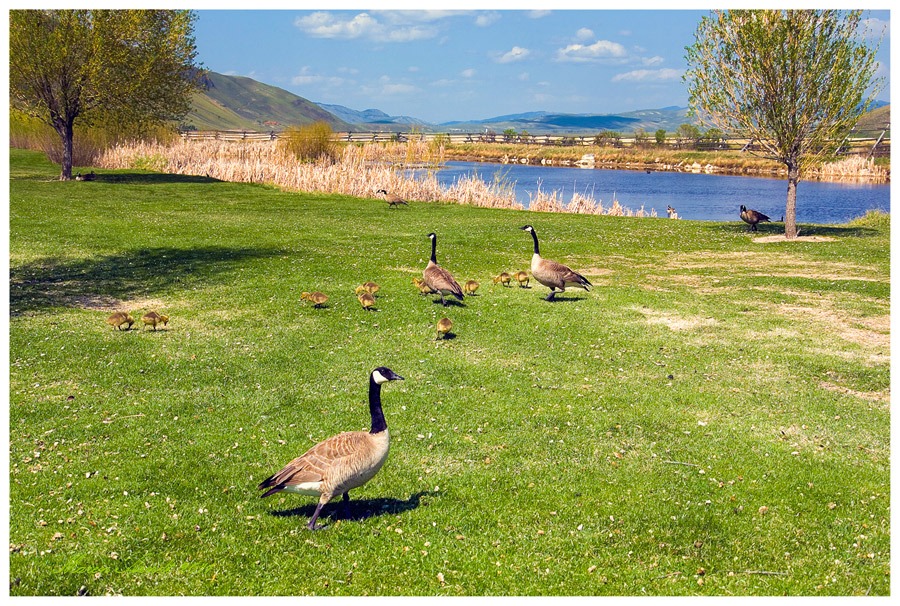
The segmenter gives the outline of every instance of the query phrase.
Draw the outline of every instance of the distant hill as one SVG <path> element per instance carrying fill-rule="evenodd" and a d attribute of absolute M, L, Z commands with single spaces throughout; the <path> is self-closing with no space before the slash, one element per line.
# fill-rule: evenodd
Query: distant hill
<path fill-rule="evenodd" d="M 208 71 L 205 81 L 205 91 L 194 95 L 191 110 L 181 122 L 182 126 L 199 130 L 223 130 L 236 129 L 262 131 L 269 130 L 280 131 L 290 126 L 307 124 L 318 121 L 324 121 L 330 124 L 335 131 L 359 130 L 310 101 L 280 88 L 264 84 L 247 77 L 225 75 Z"/>
<path fill-rule="evenodd" d="M 883 102 L 874 102 L 875 109 L 871 110 L 862 116 L 856 126 L 856 130 L 870 134 L 874 133 L 876 137 L 882 132 L 887 130 L 887 136 L 890 136 L 890 105 Z"/>
<path fill-rule="evenodd" d="M 591 132 L 605 130 L 611 130 L 630 135 L 636 128 L 643 128 L 648 134 L 662 128 L 673 133 L 681 124 L 694 122 L 687 114 L 687 108 L 671 107 L 665 109 L 642 110 L 617 114 L 567 114 L 551 113 L 543 111 L 514 114 L 479 120 L 447 122 L 438 125 L 449 130 L 474 131 L 492 130 L 498 133 L 508 129 L 513 129 L 519 132 L 525 130 L 532 134 L 554 134 Z"/>
<path fill-rule="evenodd" d="M 348 123 L 362 125 L 376 125 L 380 126 L 384 125 L 423 126 L 433 126 L 432 123 L 413 117 L 404 115 L 394 116 L 389 115 L 381 110 L 375 109 L 369 109 L 361 111 L 351 109 L 345 106 L 321 103 L 317 102 L 317 105 L 340 119 Z"/>

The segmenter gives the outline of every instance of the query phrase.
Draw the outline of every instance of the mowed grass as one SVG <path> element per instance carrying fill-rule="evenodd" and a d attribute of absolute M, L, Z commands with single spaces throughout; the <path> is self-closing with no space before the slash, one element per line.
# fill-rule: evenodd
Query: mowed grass
<path fill-rule="evenodd" d="M 390 211 L 382 200 L 285 193 L 269 187 L 150 173 L 100 171 L 96 182 L 57 182 L 58 169 L 31 152 L 10 150 L 10 593 L 15 594 L 553 595 L 887 595 L 889 591 L 889 224 L 878 215 L 844 226 L 803 226 L 804 233 L 835 238 L 817 243 L 754 243 L 744 224 L 538 213 L 419 203 Z M 407 378 L 382 390 L 393 445 L 386 465 L 372 481 L 351 493 L 353 520 L 342 520 L 339 499 L 323 511 L 324 531 L 305 530 L 316 499 L 294 494 L 259 499 L 256 484 L 322 438 L 368 427 L 367 373 L 382 364 Z M 532 245 L 524 224 L 535 225 L 545 257 L 569 264 L 595 283 L 590 294 L 575 289 L 549 304 L 546 288 L 492 285 L 494 274 L 528 268 Z M 410 285 L 428 261 L 430 231 L 438 233 L 438 261 L 459 279 L 481 281 L 477 295 L 444 309 Z M 113 309 L 156 310 L 172 318 L 163 330 L 118 332 L 103 321 Z M 362 310 L 351 290 L 368 279 L 381 283 L 375 313 Z M 445 315 L 453 320 L 452 338 L 437 342 L 434 322 Z M 324 310 L 299 300 L 302 290 L 329 294 Z M 778 233 L 781 225 L 762 225 L 762 235 Z"/>

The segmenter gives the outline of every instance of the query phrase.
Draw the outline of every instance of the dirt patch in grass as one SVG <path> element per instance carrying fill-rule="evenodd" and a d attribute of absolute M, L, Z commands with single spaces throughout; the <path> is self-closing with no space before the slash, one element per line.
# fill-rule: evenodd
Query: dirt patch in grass
<path fill-rule="evenodd" d="M 92 311 L 107 311 L 111 313 L 115 311 L 158 310 L 165 308 L 166 303 L 157 299 L 149 299 L 123 300 L 103 295 L 80 295 L 71 297 L 71 301 L 74 307 Z"/>
<path fill-rule="evenodd" d="M 860 391 L 826 381 L 820 381 L 819 385 L 824 389 L 837 392 L 842 393 L 866 400 L 888 404 L 890 403 L 890 390 L 867 392 Z"/>
<path fill-rule="evenodd" d="M 841 262 L 816 261 L 805 258 L 801 255 L 788 253 L 744 251 L 724 253 L 703 252 L 671 256 L 666 265 L 673 269 L 727 269 L 732 272 L 737 271 L 751 271 L 753 276 L 801 277 L 815 279 L 889 281 L 889 276 L 880 275 L 875 267 Z"/>
<path fill-rule="evenodd" d="M 796 242 L 829 242 L 836 241 L 836 238 L 824 236 L 801 236 L 796 237 L 793 241 Z M 780 235 L 767 236 L 759 238 L 754 238 L 751 242 L 758 243 L 785 242 L 789 240 L 782 234 Z"/>
<path fill-rule="evenodd" d="M 649 324 L 662 324 L 674 331 L 678 331 L 693 330 L 718 324 L 718 321 L 713 318 L 696 316 L 682 316 L 674 312 L 667 312 L 654 310 L 647 308 L 632 308 L 636 311 L 644 315 Z"/>

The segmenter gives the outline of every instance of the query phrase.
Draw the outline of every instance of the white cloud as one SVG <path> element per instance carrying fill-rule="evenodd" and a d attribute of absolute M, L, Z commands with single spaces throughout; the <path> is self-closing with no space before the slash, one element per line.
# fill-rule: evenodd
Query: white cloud
<path fill-rule="evenodd" d="M 528 14 L 529 18 L 536 19 L 545 17 L 551 14 L 551 10 L 542 10 L 531 10 Z"/>
<path fill-rule="evenodd" d="M 466 78 L 471 78 L 476 74 L 476 70 L 474 68 L 470 68 L 460 72 L 460 75 Z"/>
<path fill-rule="evenodd" d="M 500 56 L 496 60 L 497 63 L 509 63 L 519 61 L 527 57 L 532 52 L 525 48 L 514 46 L 511 50 Z"/>
<path fill-rule="evenodd" d="M 646 57 L 641 58 L 641 63 L 645 66 L 650 67 L 660 65 L 664 62 L 663 58 L 659 56 L 656 56 L 648 58 Z"/>
<path fill-rule="evenodd" d="M 575 38 L 579 40 L 586 40 L 590 39 L 594 37 L 594 31 L 588 28 L 581 28 L 575 33 Z"/>
<path fill-rule="evenodd" d="M 343 78 L 330 76 L 325 76 L 318 74 L 312 73 L 310 66 L 306 66 L 301 69 L 300 74 L 293 76 L 290 80 L 291 84 L 300 86 L 305 85 L 323 85 L 329 87 L 337 87 L 342 85 L 347 81 Z"/>
<path fill-rule="evenodd" d="M 439 33 L 435 27 L 424 25 L 399 25 L 395 27 L 389 27 L 368 13 L 360 13 L 350 18 L 342 18 L 328 12 L 319 11 L 306 16 L 295 18 L 294 25 L 314 37 L 347 39 L 366 38 L 378 42 L 405 42 L 433 38 Z"/>
<path fill-rule="evenodd" d="M 600 40 L 590 45 L 572 44 L 557 51 L 556 61 L 581 62 L 591 62 L 625 57 L 627 53 L 625 48 L 620 44 L 606 40 Z"/>
<path fill-rule="evenodd" d="M 393 84 L 385 84 L 382 88 L 382 94 L 387 95 L 407 94 L 412 93 L 418 90 L 417 87 L 411 85 L 399 83 L 395 83 Z"/>
<path fill-rule="evenodd" d="M 496 12 L 489 12 L 478 15 L 475 21 L 475 25 L 479 27 L 486 27 L 498 21 L 501 17 L 500 13 Z"/>
<path fill-rule="evenodd" d="M 682 74 L 680 70 L 669 68 L 663 68 L 656 70 L 636 70 L 616 75 L 610 80 L 614 82 L 622 81 L 641 82 L 659 82 L 676 80 L 681 78 Z"/>

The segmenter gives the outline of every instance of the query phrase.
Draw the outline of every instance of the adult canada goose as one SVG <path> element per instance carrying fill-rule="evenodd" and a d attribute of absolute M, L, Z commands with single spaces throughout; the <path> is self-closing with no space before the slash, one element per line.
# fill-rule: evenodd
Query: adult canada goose
<path fill-rule="evenodd" d="M 436 324 L 437 332 L 444 336 L 439 338 L 446 338 L 446 334 L 452 329 L 452 321 L 448 318 L 445 317 L 440 319 Z"/>
<path fill-rule="evenodd" d="M 314 513 L 307 526 L 311 531 L 325 527 L 315 525 L 324 505 L 337 495 L 342 494 L 345 517 L 349 518 L 349 491 L 363 485 L 376 475 L 386 460 L 389 449 L 389 434 L 382 408 L 380 394 L 382 385 L 389 381 L 404 379 L 385 366 L 373 370 L 369 379 L 369 406 L 371 418 L 371 428 L 370 432 L 360 431 L 343 432 L 319 443 L 289 463 L 282 469 L 259 484 L 258 490 L 268 489 L 261 498 L 280 492 L 320 496 L 319 501 Z"/>
<path fill-rule="evenodd" d="M 675 209 L 669 205 L 667 205 L 667 214 L 668 218 L 674 219 L 678 219 L 678 215 Z"/>
<path fill-rule="evenodd" d="M 354 291 L 358 294 L 363 291 L 373 294 L 379 290 L 380 290 L 380 285 L 372 281 L 368 281 L 357 287 Z"/>
<path fill-rule="evenodd" d="M 452 295 L 461 301 L 463 300 L 463 291 L 450 272 L 438 265 L 436 259 L 436 234 L 432 232 L 428 236 L 432 242 L 432 251 L 430 259 L 423 273 L 423 280 L 428 287 L 433 291 L 440 294 L 442 305 L 446 307 L 449 304 L 444 300 L 444 295 Z"/>
<path fill-rule="evenodd" d="M 528 283 L 529 285 L 530 278 L 527 272 L 523 271 L 518 271 L 515 275 L 515 277 L 519 283 L 520 287 L 528 288 Z"/>
<path fill-rule="evenodd" d="M 385 195 L 385 199 L 389 205 L 389 209 L 401 204 L 404 205 L 408 205 L 407 201 L 393 193 L 388 193 L 386 190 L 382 189 L 375 192 L 378 193 L 382 193 Z"/>
<path fill-rule="evenodd" d="M 550 288 L 551 292 L 545 300 L 552 301 L 557 293 L 555 289 L 559 289 L 560 293 L 564 292 L 566 287 L 578 287 L 588 291 L 592 284 L 583 276 L 575 272 L 568 267 L 552 260 L 542 258 L 539 252 L 538 238 L 534 229 L 530 224 L 519 228 L 532 234 L 534 245 L 534 250 L 531 262 L 531 273 L 538 282 Z"/>
<path fill-rule="evenodd" d="M 306 292 L 301 293 L 301 299 L 310 301 L 314 303 L 313 308 L 320 308 L 328 300 L 328 296 L 321 292 L 316 291 L 312 293 Z"/>
<path fill-rule="evenodd" d="M 740 217 L 742 220 L 750 225 L 750 231 L 757 231 L 756 223 L 763 222 L 769 222 L 771 221 L 769 217 L 758 211 L 754 210 L 748 210 L 745 205 L 740 205 Z"/>
<path fill-rule="evenodd" d="M 373 295 L 367 292 L 362 292 L 357 297 L 359 301 L 363 308 L 367 311 L 374 309 L 375 301 Z"/>
<path fill-rule="evenodd" d="M 124 330 L 130 330 L 134 320 L 131 315 L 126 312 L 117 311 L 111 314 L 106 320 L 106 322 L 119 330 L 122 330 L 122 325 L 126 324 L 129 326 Z"/>
<path fill-rule="evenodd" d="M 168 320 L 168 316 L 161 315 L 154 311 L 150 311 L 142 316 L 141 319 L 145 326 L 145 328 L 148 326 L 152 326 L 153 330 L 155 331 L 158 324 L 167 325 Z"/>
<path fill-rule="evenodd" d="M 420 294 L 423 295 L 428 294 L 432 294 L 433 292 L 430 287 L 429 288 L 422 279 L 415 277 L 412 280 L 413 285 L 414 285 L 420 290 Z"/>
<path fill-rule="evenodd" d="M 474 295 L 476 291 L 480 285 L 478 281 L 472 280 L 468 280 L 463 286 L 464 293 L 468 295 Z"/>
<path fill-rule="evenodd" d="M 501 283 L 507 286 L 509 286 L 512 278 L 510 274 L 506 272 L 503 272 L 493 279 L 494 284 Z"/>

